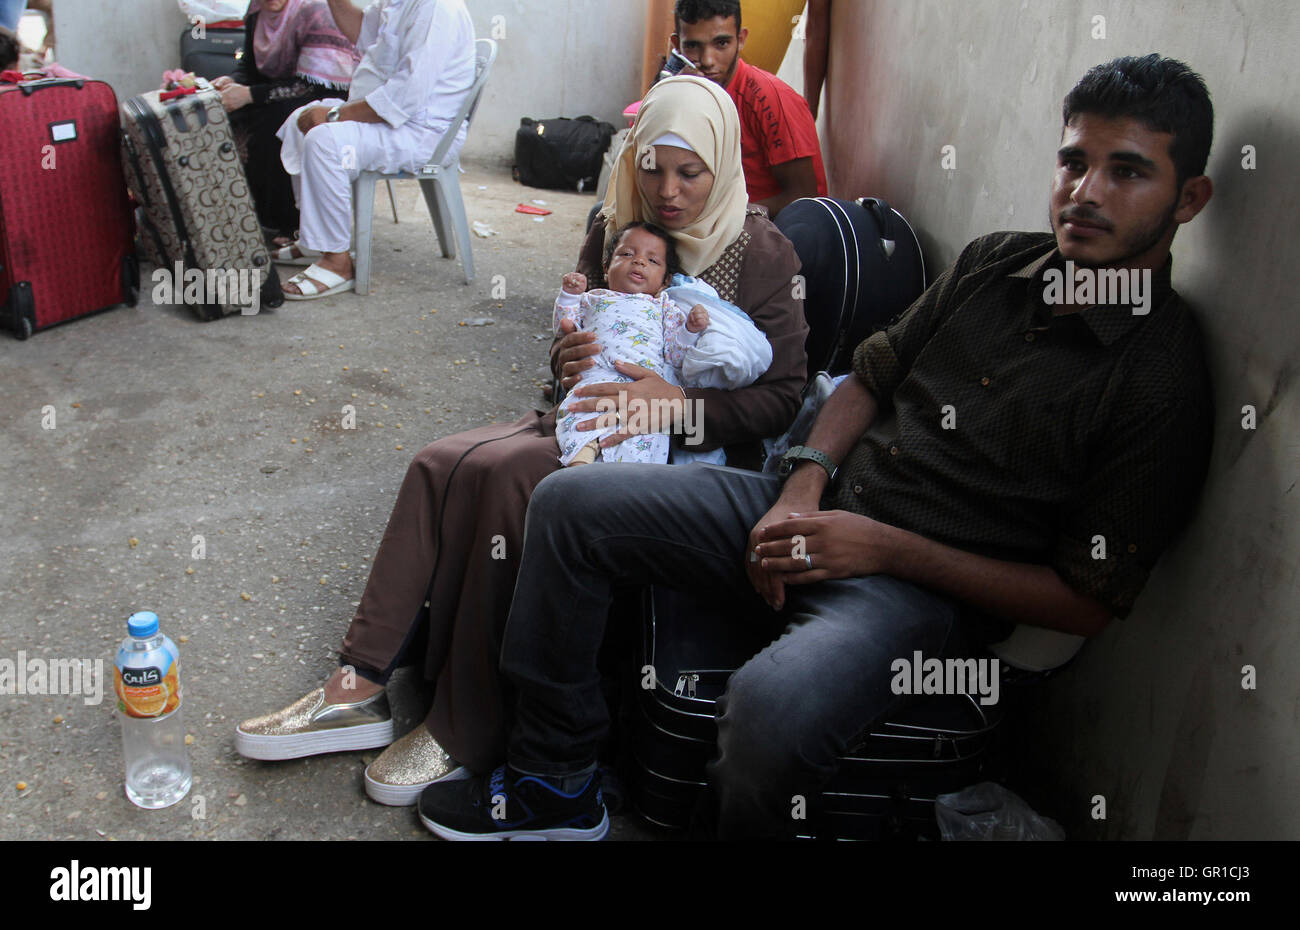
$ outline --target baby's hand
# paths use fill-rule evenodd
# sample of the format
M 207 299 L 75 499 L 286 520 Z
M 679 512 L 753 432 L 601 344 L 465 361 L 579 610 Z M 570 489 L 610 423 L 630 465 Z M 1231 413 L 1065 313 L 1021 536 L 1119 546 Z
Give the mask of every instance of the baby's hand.
M 701 304 L 697 304 L 692 309 L 686 320 L 686 327 L 689 332 L 694 333 L 698 333 L 703 331 L 708 328 L 710 321 L 709 314 L 705 306 Z
M 584 293 L 587 289 L 587 280 L 584 275 L 576 272 L 572 272 L 564 275 L 562 283 L 563 290 L 567 293 L 577 295 Z

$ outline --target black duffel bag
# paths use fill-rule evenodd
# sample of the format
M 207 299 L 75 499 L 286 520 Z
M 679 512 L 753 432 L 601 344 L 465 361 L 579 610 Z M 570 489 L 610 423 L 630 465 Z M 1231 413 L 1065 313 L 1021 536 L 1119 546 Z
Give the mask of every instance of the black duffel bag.
M 806 344 L 809 373 L 825 370 L 840 375 L 850 370 L 853 353 L 860 342 L 901 315 L 923 291 L 926 284 L 924 263 L 918 238 L 904 217 L 881 198 L 861 198 L 855 201 L 820 197 L 795 200 L 779 213 L 775 224 L 794 246 L 802 265 L 801 273 L 806 283 L 805 314 L 810 329 Z
M 596 189 L 602 166 L 602 158 L 609 146 L 616 127 L 587 115 L 575 119 L 561 118 L 537 121 L 525 117 L 516 135 L 514 176 L 517 181 L 532 187 L 589 191 Z

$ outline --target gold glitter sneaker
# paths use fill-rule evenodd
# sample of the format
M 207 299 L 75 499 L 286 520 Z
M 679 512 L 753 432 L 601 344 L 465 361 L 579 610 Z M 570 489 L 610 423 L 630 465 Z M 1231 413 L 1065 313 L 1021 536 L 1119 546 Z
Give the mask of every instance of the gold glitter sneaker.
M 316 689 L 292 705 L 274 713 L 246 720 L 237 727 L 235 741 L 237 751 L 245 757 L 261 760 L 284 760 L 331 752 L 371 749 L 389 745 L 393 741 L 394 727 L 386 693 L 383 689 L 369 698 L 353 703 L 326 703 L 323 687 Z
M 376 802 L 391 806 L 409 806 L 415 804 L 423 790 L 434 782 L 465 777 L 469 774 L 463 767 L 459 768 L 421 722 L 410 732 L 387 748 L 365 771 L 365 789 L 368 796 Z

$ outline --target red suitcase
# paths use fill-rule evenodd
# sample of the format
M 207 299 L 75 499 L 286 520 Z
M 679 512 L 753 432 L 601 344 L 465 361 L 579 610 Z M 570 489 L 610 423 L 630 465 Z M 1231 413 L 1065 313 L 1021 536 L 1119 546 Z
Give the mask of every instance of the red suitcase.
M 0 74 L 0 302 L 0 317 L 20 340 L 40 329 L 122 303 L 134 305 L 138 289 L 138 269 L 133 250 L 133 219 L 120 160 L 121 131 L 115 93 L 107 83 L 82 79 L 44 79 L 14 83 L 15 72 Z

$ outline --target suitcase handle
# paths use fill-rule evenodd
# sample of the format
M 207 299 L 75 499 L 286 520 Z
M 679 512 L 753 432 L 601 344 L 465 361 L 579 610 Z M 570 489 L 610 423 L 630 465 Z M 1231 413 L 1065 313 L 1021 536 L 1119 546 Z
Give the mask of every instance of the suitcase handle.
M 888 219 L 892 212 L 892 208 L 884 199 L 873 197 L 858 198 L 857 203 L 872 214 L 881 233 L 879 243 L 886 261 L 891 260 L 896 248 L 896 242 L 885 237 Z
M 37 91 L 46 88 L 60 86 L 74 86 L 79 90 L 84 87 L 85 79 L 57 78 L 49 78 L 17 85 L 25 96 L 30 96 Z

